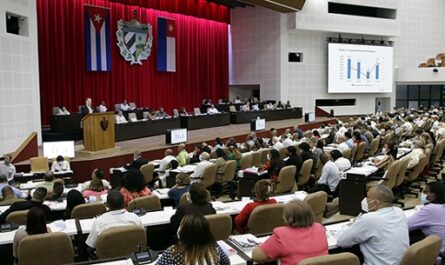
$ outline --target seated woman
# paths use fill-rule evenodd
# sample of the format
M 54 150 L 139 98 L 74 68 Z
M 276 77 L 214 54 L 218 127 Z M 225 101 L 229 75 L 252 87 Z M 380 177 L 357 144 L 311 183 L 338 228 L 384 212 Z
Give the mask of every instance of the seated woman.
M 426 205 L 419 209 L 408 221 L 408 227 L 410 231 L 418 230 L 419 228 L 422 233 L 421 237 L 425 236 L 434 235 L 441 237 L 443 241 L 442 242 L 441 252 L 445 252 L 445 183 L 441 182 L 429 182 L 426 186 L 421 196 L 421 203 Z
M 237 231 L 241 234 L 246 233 L 247 229 L 247 223 L 251 213 L 257 206 L 268 204 L 273 204 L 277 203 L 275 199 L 268 199 L 272 191 L 272 188 L 270 184 L 267 180 L 260 180 L 255 183 L 253 192 L 255 196 L 254 202 L 248 203 L 235 218 L 235 227 Z
M 382 153 L 385 154 L 383 158 L 379 160 L 375 159 L 373 161 L 376 167 L 383 170 L 384 171 L 386 171 L 389 167 L 397 158 L 398 149 L 397 148 L 393 143 L 388 143 L 384 145 L 382 149 Z
M 124 204 L 126 209 L 130 201 L 136 198 L 142 197 L 143 196 L 147 196 L 151 194 L 151 190 L 147 188 L 144 177 L 140 171 L 136 170 L 129 170 L 124 177 L 123 186 L 120 190 L 120 192 L 124 198 Z
M 252 251 L 252 258 L 254 262 L 262 263 L 278 259 L 280 259 L 282 265 L 292 265 L 299 264 L 300 261 L 306 258 L 324 255 L 328 255 L 328 245 L 325 228 L 320 223 L 314 223 L 314 215 L 311 208 L 306 202 L 300 201 L 291 201 L 284 206 L 283 213 L 283 218 L 286 226 L 274 228 L 272 236 L 263 243 Z
M 108 193 L 108 191 L 103 184 L 102 179 L 101 179 L 97 177 L 93 177 L 88 188 L 84 191 L 83 192 L 83 197 L 86 198 L 95 197 L 96 199 L 96 201 L 100 201 L 100 196 Z
M 314 155 L 319 159 L 321 155 L 325 153 L 324 150 L 324 142 L 322 140 L 318 140 L 316 146 L 313 151 Z
M 280 152 L 275 149 L 272 149 L 270 153 L 270 159 L 266 160 L 263 165 L 259 168 L 259 172 L 261 172 L 267 170 L 271 179 L 274 181 L 276 181 L 278 177 L 278 175 L 281 169 L 284 165 L 284 163 L 280 156 Z
M 47 219 L 45 211 L 39 207 L 33 207 L 27 212 L 26 226 L 20 228 L 15 232 L 13 240 L 13 256 L 17 262 L 18 258 L 18 248 L 21 241 L 25 238 L 30 235 L 42 234 L 47 233 L 52 231 L 46 225 Z
M 181 196 L 189 191 L 190 187 L 190 179 L 188 175 L 184 173 L 180 173 L 176 175 L 176 185 L 171 188 L 168 192 L 168 197 L 174 201 L 176 206 L 178 207 Z
M 204 215 L 215 214 L 216 212 L 212 205 L 209 201 L 210 199 L 210 195 L 207 189 L 200 183 L 193 183 L 190 187 L 189 193 L 190 197 L 190 204 L 179 206 L 176 211 L 174 215 L 171 217 L 170 221 L 172 229 L 176 230 L 179 226 L 183 217 L 189 214 L 197 214 Z
M 85 202 L 85 200 L 81 192 L 75 189 L 73 189 L 69 191 L 67 195 L 67 205 L 65 211 L 63 215 L 63 219 L 71 219 L 71 213 L 74 208 L 78 205 L 86 203 Z
M 188 215 L 183 218 L 177 233 L 179 239 L 178 243 L 168 248 L 162 255 L 157 262 L 156 265 L 188 265 L 203 264 L 226 265 L 230 265 L 230 261 L 228 257 L 218 244 L 212 234 L 207 220 L 202 215 L 192 214 L 193 215 Z

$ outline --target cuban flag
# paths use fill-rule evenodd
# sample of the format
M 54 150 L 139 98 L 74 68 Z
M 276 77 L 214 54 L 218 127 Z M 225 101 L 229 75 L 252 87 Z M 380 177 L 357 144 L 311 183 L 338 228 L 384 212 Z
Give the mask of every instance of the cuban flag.
M 96 6 L 84 5 L 85 27 L 86 53 L 86 63 L 88 71 L 111 71 L 111 57 L 110 34 L 110 9 Z
M 176 31 L 175 20 L 168 18 L 158 17 L 157 32 L 158 32 L 157 37 L 157 67 L 158 71 L 171 72 L 176 72 Z

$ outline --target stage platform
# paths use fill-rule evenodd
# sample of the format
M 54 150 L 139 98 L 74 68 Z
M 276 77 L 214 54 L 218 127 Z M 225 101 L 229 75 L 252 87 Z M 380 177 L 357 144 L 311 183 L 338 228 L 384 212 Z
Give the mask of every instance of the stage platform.
M 76 141 L 76 157 L 70 160 L 71 167 L 74 172 L 73 178 L 77 182 L 85 181 L 89 179 L 92 171 L 96 168 L 102 168 L 106 174 L 105 178 L 108 178 L 108 169 L 112 167 L 119 167 L 131 161 L 133 152 L 137 150 L 142 151 L 145 158 L 149 160 L 161 159 L 166 148 L 172 148 L 175 153 L 177 145 L 165 145 L 165 135 L 155 136 L 124 141 L 115 144 L 120 148 L 112 152 L 102 153 L 95 155 L 88 155 L 78 151 L 83 149 L 82 141 Z M 186 145 L 187 152 L 191 152 L 195 145 L 205 142 L 214 146 L 214 138 L 219 137 L 224 141 L 230 137 L 235 137 L 237 142 L 245 141 L 246 137 L 250 132 L 250 124 L 232 124 L 225 126 L 196 130 L 188 131 L 188 141 Z M 298 124 L 303 130 L 319 127 L 322 123 L 333 123 L 336 119 L 322 117 L 318 117 L 314 123 L 305 123 L 303 118 L 299 119 L 291 119 L 266 122 L 266 129 L 256 133 L 260 137 L 269 137 L 271 128 L 277 129 L 281 135 L 287 128 L 290 128 Z M 17 172 L 30 172 L 29 161 L 26 161 L 16 164 Z M 43 154 L 41 146 L 39 147 L 39 155 Z

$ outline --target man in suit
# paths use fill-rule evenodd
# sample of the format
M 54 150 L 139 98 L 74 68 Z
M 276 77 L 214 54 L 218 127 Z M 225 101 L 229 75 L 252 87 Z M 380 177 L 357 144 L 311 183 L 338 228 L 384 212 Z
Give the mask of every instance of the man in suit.
M 0 223 L 5 223 L 7 216 L 11 213 L 17 211 L 26 210 L 30 209 L 35 206 L 40 207 L 44 210 L 47 216 L 49 216 L 50 212 L 50 208 L 46 205 L 43 204 L 44 201 L 47 194 L 47 190 L 45 188 L 41 187 L 35 190 L 31 199 L 26 201 L 16 202 L 11 205 L 9 209 L 4 212 L 0 215 Z
M 141 166 L 147 164 L 148 162 L 148 160 L 147 160 L 143 157 L 141 152 L 139 151 L 135 151 L 133 155 L 134 155 L 134 161 L 133 159 L 132 163 L 128 163 L 124 166 L 127 170 L 131 169 L 135 169 L 139 170 Z
M 295 180 L 298 182 L 298 178 L 302 165 L 302 160 L 299 154 L 298 154 L 295 146 L 288 146 L 287 148 L 288 158 L 285 162 L 286 167 L 287 166 L 292 165 L 296 166 Z
M 85 101 L 85 105 L 81 106 L 81 110 L 80 111 L 82 115 L 83 116 L 84 116 L 90 113 L 93 113 L 92 101 L 91 98 L 87 98 Z

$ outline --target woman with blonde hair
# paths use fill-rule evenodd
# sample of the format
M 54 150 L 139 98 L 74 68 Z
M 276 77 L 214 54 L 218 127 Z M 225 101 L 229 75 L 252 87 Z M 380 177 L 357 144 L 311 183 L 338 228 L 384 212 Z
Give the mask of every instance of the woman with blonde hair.
M 191 215 L 186 215 L 182 220 L 177 233 L 179 239 L 178 243 L 168 248 L 162 255 L 157 262 L 156 265 L 193 265 L 197 264 L 204 265 L 230 265 L 230 261 L 228 257 L 217 243 L 210 230 L 208 222 L 202 215 L 195 214 Z

